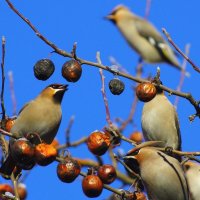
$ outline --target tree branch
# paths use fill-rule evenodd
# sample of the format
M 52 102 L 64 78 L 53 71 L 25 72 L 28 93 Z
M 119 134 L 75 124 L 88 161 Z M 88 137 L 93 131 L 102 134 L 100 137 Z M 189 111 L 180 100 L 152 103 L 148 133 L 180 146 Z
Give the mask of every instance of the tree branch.
M 200 68 L 196 65 L 195 65 L 193 61 L 181 51 L 179 47 L 175 44 L 170 35 L 166 30 L 165 28 L 162 28 L 163 33 L 164 33 L 168 40 L 172 45 L 180 54 L 183 58 L 184 58 L 192 65 L 193 69 L 199 73 L 200 73 Z

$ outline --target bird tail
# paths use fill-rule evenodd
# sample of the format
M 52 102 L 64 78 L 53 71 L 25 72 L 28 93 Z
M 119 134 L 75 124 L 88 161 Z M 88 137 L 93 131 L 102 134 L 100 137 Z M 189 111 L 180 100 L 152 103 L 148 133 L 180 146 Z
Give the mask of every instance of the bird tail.
M 15 166 L 15 162 L 12 157 L 11 154 L 8 154 L 7 158 L 6 159 L 3 163 L 1 167 L 0 168 L 0 173 L 4 178 L 9 179 L 10 179 L 10 177 L 16 165 Z

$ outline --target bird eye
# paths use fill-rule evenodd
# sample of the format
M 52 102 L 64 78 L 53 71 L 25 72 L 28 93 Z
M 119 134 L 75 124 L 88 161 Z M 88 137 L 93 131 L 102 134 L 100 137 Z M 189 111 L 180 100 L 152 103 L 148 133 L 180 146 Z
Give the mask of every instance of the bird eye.
M 139 149 L 135 151 L 134 150 L 133 155 L 137 155 L 139 153 Z

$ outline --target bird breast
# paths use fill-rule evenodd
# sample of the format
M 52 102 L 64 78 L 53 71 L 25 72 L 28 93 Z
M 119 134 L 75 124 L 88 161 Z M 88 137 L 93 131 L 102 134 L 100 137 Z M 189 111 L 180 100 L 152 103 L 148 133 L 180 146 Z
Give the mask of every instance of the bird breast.
M 176 127 L 175 117 L 175 112 L 174 108 L 168 100 L 164 95 L 156 95 L 156 97 L 152 100 L 151 101 L 144 104 L 142 115 L 142 128 L 144 136 L 144 138 L 148 141 L 156 141 L 156 140 L 165 142 L 165 146 L 169 146 L 175 149 L 179 148 L 179 144 L 180 140 L 179 138 L 178 127 Z
M 43 101 L 38 103 L 39 99 L 38 99 L 31 102 L 22 110 L 17 119 L 11 131 L 12 132 L 19 136 L 24 136 L 27 134 L 32 133 L 36 133 L 40 136 L 42 140 L 47 143 L 51 143 L 55 136 L 59 127 L 61 119 L 61 111 L 60 104 L 56 104 L 51 101 L 51 100 L 47 99 L 43 99 Z

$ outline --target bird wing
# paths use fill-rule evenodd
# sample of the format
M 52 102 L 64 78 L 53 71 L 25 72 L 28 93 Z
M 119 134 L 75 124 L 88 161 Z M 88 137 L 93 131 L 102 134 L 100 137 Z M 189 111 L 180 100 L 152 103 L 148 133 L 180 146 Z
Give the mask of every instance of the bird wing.
M 179 68 L 180 68 L 179 64 L 177 61 L 173 51 L 166 42 L 163 38 L 159 32 L 154 26 L 154 25 L 147 21 L 139 17 L 136 18 L 134 22 L 137 30 L 140 35 L 141 36 L 147 40 L 148 40 L 149 43 L 155 47 L 163 58 L 168 62 Z
M 178 145 L 179 144 L 178 150 L 181 150 L 181 146 L 182 142 L 180 130 L 179 122 L 177 114 L 174 108 L 175 116 L 175 124 L 177 131 L 179 141 Z
M 26 103 L 20 110 L 18 114 L 19 115 L 29 104 L 33 101 Z
M 138 17 L 134 22 L 138 32 L 141 36 L 149 40 L 149 42 L 152 38 L 155 42 L 156 43 L 165 43 L 165 42 L 161 35 L 154 26 L 154 25 L 147 21 L 143 19 Z M 153 41 L 152 42 L 153 44 Z

